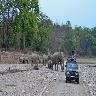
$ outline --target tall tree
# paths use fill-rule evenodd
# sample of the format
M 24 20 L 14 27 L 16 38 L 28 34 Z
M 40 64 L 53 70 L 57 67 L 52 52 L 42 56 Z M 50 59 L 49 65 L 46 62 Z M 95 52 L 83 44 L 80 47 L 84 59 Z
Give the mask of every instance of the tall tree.
M 52 21 L 49 19 L 50 18 L 41 12 L 39 15 L 38 20 L 38 30 L 40 31 L 38 31 L 34 44 L 35 42 L 35 46 L 37 50 L 45 50 L 47 49 L 43 47 L 48 45 L 47 40 L 48 42 L 48 36 L 51 31 Z
M 33 36 L 36 36 L 38 29 L 37 21 L 37 17 L 39 14 L 39 9 L 38 0 L 21 0 L 23 1 L 19 0 L 16 0 L 16 4 L 19 12 L 16 17 L 14 24 L 15 31 L 18 33 L 16 35 L 18 36 L 18 34 L 20 35 L 18 39 L 18 37 L 17 38 L 16 42 L 17 40 L 21 41 L 16 44 L 22 49 L 24 49 L 28 46 L 33 44 L 31 44 L 33 38 L 33 41 L 35 37 Z M 20 46 L 21 44 L 21 48 Z
M 74 40 L 73 35 L 74 35 L 73 32 L 70 21 L 67 21 L 66 23 L 65 30 L 64 35 L 65 33 L 64 38 L 64 42 L 65 48 L 68 54 L 69 54 L 73 51 L 71 50 L 75 50 Z

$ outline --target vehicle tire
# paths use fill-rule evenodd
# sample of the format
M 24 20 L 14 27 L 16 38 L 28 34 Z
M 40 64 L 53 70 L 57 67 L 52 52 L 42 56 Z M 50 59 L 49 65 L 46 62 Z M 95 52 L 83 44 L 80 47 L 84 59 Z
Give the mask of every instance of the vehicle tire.
M 79 84 L 79 78 L 76 79 L 77 84 Z
M 52 64 L 48 63 L 48 68 L 51 69 L 51 65 Z
M 67 76 L 66 78 L 66 83 L 70 82 L 69 81 L 69 78 Z

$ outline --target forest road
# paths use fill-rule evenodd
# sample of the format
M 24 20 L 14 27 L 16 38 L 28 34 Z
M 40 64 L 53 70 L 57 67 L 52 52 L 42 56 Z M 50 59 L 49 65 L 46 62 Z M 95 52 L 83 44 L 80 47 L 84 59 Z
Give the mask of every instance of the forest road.
M 88 91 L 84 83 L 83 84 L 81 79 L 79 84 L 77 84 L 73 82 L 69 83 L 65 83 L 65 77 L 64 72 L 61 72 L 57 75 L 59 75 L 57 82 L 56 80 L 57 83 L 55 84 L 57 84 L 55 89 L 56 93 L 55 91 L 55 96 L 89 96 Z

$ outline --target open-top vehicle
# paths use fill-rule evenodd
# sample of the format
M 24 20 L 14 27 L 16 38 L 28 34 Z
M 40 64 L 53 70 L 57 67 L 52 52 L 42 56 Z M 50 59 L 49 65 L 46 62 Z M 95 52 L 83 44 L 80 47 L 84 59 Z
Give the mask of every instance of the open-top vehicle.
M 69 60 L 67 61 L 65 66 L 66 68 L 65 69 L 66 83 L 73 81 L 73 80 L 79 84 L 79 75 L 78 66 L 77 62 L 73 59 L 74 60 Z

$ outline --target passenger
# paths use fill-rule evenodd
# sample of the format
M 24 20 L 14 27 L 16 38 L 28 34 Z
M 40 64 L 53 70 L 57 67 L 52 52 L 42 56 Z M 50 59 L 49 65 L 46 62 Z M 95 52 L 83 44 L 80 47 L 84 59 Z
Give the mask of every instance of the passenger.
M 76 63 L 77 63 L 75 58 L 69 58 L 69 56 L 66 63 L 71 63 L 69 62 Z

